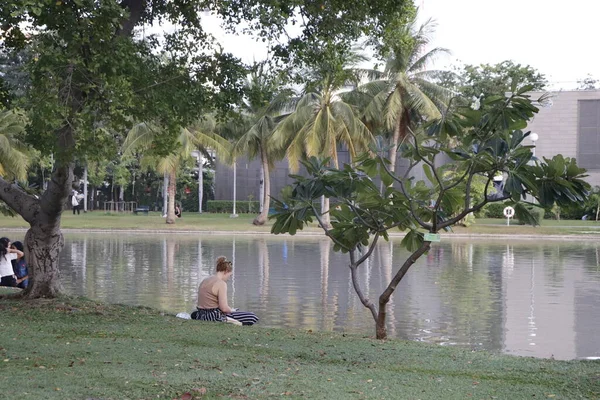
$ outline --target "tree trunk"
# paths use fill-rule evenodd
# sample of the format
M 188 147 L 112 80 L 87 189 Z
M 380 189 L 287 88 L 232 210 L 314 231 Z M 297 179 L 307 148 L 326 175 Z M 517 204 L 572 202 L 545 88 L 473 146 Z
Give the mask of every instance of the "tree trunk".
M 167 216 L 168 210 L 168 202 L 167 204 L 168 198 L 168 192 L 169 178 L 169 174 L 165 172 L 163 179 L 162 196 L 163 194 L 163 217 Z
M 321 199 L 321 211 L 323 226 L 324 229 L 331 229 L 330 214 L 329 215 L 330 205 L 330 201 L 328 197 L 322 196 Z
M 402 109 L 401 111 L 393 133 L 391 146 L 389 150 L 390 170 L 394 173 L 396 173 L 397 153 L 398 147 L 400 143 L 401 139 L 405 138 L 407 134 L 408 126 L 408 117 L 409 119 L 408 110 Z
M 90 205 L 89 209 L 91 210 L 95 210 L 95 199 L 96 187 L 94 186 L 91 187 L 90 201 Z
M 88 211 L 88 171 L 87 162 L 84 168 L 84 178 L 83 176 L 84 182 L 84 196 L 83 209 L 84 213 Z
M 264 225 L 268 219 L 268 215 L 270 204 L 270 186 L 269 167 L 266 152 L 261 148 L 261 156 L 263 175 L 263 190 L 261 194 L 264 199 L 262 209 L 259 215 L 254 219 L 253 224 L 256 225 Z
M 264 206 L 265 193 L 264 189 L 265 171 L 263 165 L 261 164 L 260 174 L 259 189 L 259 213 L 262 213 Z
M 416 251 L 412 253 L 397 272 L 387 287 L 379 298 L 379 306 L 376 324 L 376 335 L 377 339 L 386 339 L 387 335 L 386 322 L 386 308 L 391 296 L 394 292 L 397 286 L 411 267 L 423 254 L 429 250 L 431 242 L 425 241 Z
M 25 292 L 25 296 L 29 298 L 51 297 L 55 297 L 61 293 L 60 277 L 58 263 L 59 256 L 64 246 L 64 239 L 60 227 L 60 218 L 56 222 L 40 223 L 30 228 L 26 233 L 24 243 L 26 251 L 26 258 L 29 270 L 29 285 Z
M 71 164 L 57 163 L 46 191 L 37 199 L 23 191 L 20 187 L 11 184 L 0 178 L 0 198 L 19 214 L 31 225 L 25 236 L 24 244 L 29 270 L 30 282 L 28 287 L 23 293 L 26 298 L 54 297 L 61 293 L 59 274 L 58 257 L 63 247 L 64 242 L 60 227 L 60 220 L 63 207 L 70 193 L 73 177 Z M 71 130 L 67 128 L 62 131 L 68 136 Z
M 376 338 L 382 340 L 388 339 L 387 338 L 386 315 L 386 306 L 385 303 L 382 307 L 380 304 L 380 306 L 376 322 Z
M 203 162 L 202 155 L 200 155 L 200 159 L 198 165 L 198 174 L 199 172 L 198 180 L 198 186 L 199 184 L 198 190 L 199 206 L 199 210 L 198 210 L 200 214 L 202 213 L 203 197 Z
M 168 224 L 174 224 L 176 219 L 175 212 L 175 202 L 176 180 L 176 172 L 177 171 L 173 170 L 169 172 L 168 195 L 167 213 L 166 222 Z

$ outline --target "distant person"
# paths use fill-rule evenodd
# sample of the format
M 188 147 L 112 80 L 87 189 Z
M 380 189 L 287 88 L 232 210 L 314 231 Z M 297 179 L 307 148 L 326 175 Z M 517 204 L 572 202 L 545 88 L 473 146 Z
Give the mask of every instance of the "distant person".
M 207 321 L 217 321 L 228 322 L 228 319 L 235 320 L 230 322 L 240 322 L 244 325 L 254 325 L 259 319 L 255 314 L 250 312 L 245 312 L 229 307 L 227 300 L 227 281 L 233 272 L 232 262 L 222 256 L 217 259 L 216 273 L 202 281 L 199 286 L 197 304 L 197 311 L 193 312 L 191 316 L 192 319 Z
M 76 190 L 75 192 L 74 190 L 72 197 L 71 203 L 72 203 L 73 214 L 74 216 L 77 211 L 77 215 L 81 214 L 80 213 L 79 201 Z
M 16 286 L 22 289 L 26 289 L 28 285 L 28 270 L 26 261 L 24 256 L 12 261 L 13 271 L 16 277 Z M 16 249 L 24 253 L 24 247 L 21 241 L 16 241 L 12 243 L 11 248 Z
M 0 240 L 0 286 L 16 287 L 16 276 L 13 270 L 11 261 L 16 260 L 20 258 L 24 255 L 22 251 L 12 248 L 11 249 L 11 244 L 9 239 L 3 236 Z
M 177 205 L 175 205 L 175 213 L 176 217 L 181 218 L 181 208 Z

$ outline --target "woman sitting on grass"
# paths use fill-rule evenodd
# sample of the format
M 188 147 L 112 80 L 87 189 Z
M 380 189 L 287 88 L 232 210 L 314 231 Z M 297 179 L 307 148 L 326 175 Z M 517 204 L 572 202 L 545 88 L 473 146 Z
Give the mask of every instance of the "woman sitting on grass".
M 17 278 L 13 270 L 11 261 L 19 259 L 25 254 L 22 251 L 12 248 L 9 238 L 4 237 L 0 239 L 0 286 L 17 287 Z
M 207 321 L 218 321 L 238 323 L 245 325 L 252 325 L 258 322 L 258 318 L 254 313 L 248 312 L 243 312 L 229 307 L 227 300 L 227 286 L 226 282 L 233 273 L 232 261 L 228 261 L 222 256 L 217 259 L 216 274 L 205 279 L 201 282 L 198 290 L 197 311 L 193 312 L 191 316 L 192 319 Z
M 16 276 L 16 286 L 22 289 L 27 289 L 29 280 L 27 264 L 24 256 L 12 261 L 13 271 Z M 24 247 L 21 241 L 16 241 L 12 243 L 11 248 L 18 250 L 24 253 Z

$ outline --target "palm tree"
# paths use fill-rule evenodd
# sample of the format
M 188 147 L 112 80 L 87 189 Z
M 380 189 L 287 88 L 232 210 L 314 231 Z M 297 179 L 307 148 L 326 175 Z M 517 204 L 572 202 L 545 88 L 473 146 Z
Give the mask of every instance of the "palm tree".
M 431 81 L 439 75 L 440 71 L 426 70 L 426 66 L 440 55 L 448 53 L 447 49 L 437 47 L 425 52 L 434 26 L 430 19 L 417 29 L 415 19 L 400 28 L 400 32 L 396 35 L 397 42 L 391 44 L 384 70 L 377 79 L 360 86 L 352 95 L 352 102 L 362 109 L 365 123 L 370 126 L 378 126 L 391 133 L 391 140 L 389 153 L 390 169 L 395 172 L 398 145 L 416 125 L 424 120 L 440 117 L 439 107 L 447 102 L 451 94 L 448 90 Z
M 293 93 L 290 89 L 279 90 L 277 82 L 270 80 L 263 70 L 263 64 L 258 64 L 254 69 L 246 83 L 245 88 L 247 95 L 243 107 L 243 116 L 249 128 L 235 143 L 233 152 L 235 155 L 245 153 L 252 159 L 258 156 L 261 161 L 261 209 L 259 214 L 253 221 L 253 225 L 262 225 L 267 221 L 270 204 L 270 171 L 274 166 L 274 162 L 281 159 L 285 156 L 285 148 L 277 146 L 277 142 L 273 140 L 273 133 L 279 122 L 287 116 L 286 112 L 294 100 Z
M 334 66 L 323 65 L 319 71 L 314 71 L 315 78 L 304 96 L 299 100 L 293 113 L 278 125 L 275 134 L 276 141 L 287 148 L 287 157 L 292 171 L 297 170 L 301 159 L 313 156 L 324 157 L 330 157 L 334 168 L 339 168 L 337 145 L 342 145 L 348 148 L 351 160 L 361 151 L 368 149 L 369 144 L 373 142 L 373 136 L 368 128 L 359 117 L 355 107 L 347 103 L 337 94 L 350 84 L 356 84 L 359 78 L 358 70 L 348 67 L 360 59 L 354 53 L 343 57 L 341 62 Z M 322 208 L 323 222 L 326 228 L 330 227 L 329 208 L 329 199 L 322 198 Z
M 143 122 L 135 125 L 129 132 L 123 144 L 123 152 L 124 156 L 131 154 L 136 151 L 144 153 L 139 161 L 142 168 L 152 168 L 159 172 L 167 175 L 169 180 L 166 224 L 173 224 L 176 218 L 175 213 L 176 174 L 179 167 L 184 160 L 191 158 L 191 152 L 199 148 L 204 149 L 209 148 L 213 149 L 218 153 L 230 154 L 230 146 L 229 142 L 216 134 L 209 128 L 211 124 L 199 123 L 188 128 L 181 127 L 177 139 L 177 144 L 173 152 L 166 156 L 158 156 L 151 151 L 153 144 L 161 132 L 161 127 L 155 124 Z
M 24 131 L 24 116 L 12 110 L 0 111 L 0 176 L 9 179 L 25 180 L 27 176 L 27 169 L 30 161 L 29 152 L 26 145 L 18 139 L 18 134 Z

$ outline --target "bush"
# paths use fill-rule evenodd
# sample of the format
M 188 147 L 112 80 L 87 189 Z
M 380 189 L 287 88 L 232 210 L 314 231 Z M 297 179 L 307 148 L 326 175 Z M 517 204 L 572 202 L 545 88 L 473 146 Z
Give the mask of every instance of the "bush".
M 541 224 L 544 218 L 545 214 L 545 210 L 541 208 L 537 207 L 527 207 L 530 212 L 535 218 L 538 224 Z M 525 225 L 527 223 L 522 221 L 517 218 L 517 222 L 521 225 Z
M 483 207 L 484 216 L 487 218 L 505 218 L 503 211 L 506 206 L 504 203 L 496 202 L 498 203 L 490 203 Z
M 223 200 L 208 200 L 207 203 L 207 211 L 211 213 L 233 213 L 233 201 Z M 259 201 L 236 201 L 236 213 L 259 213 Z

